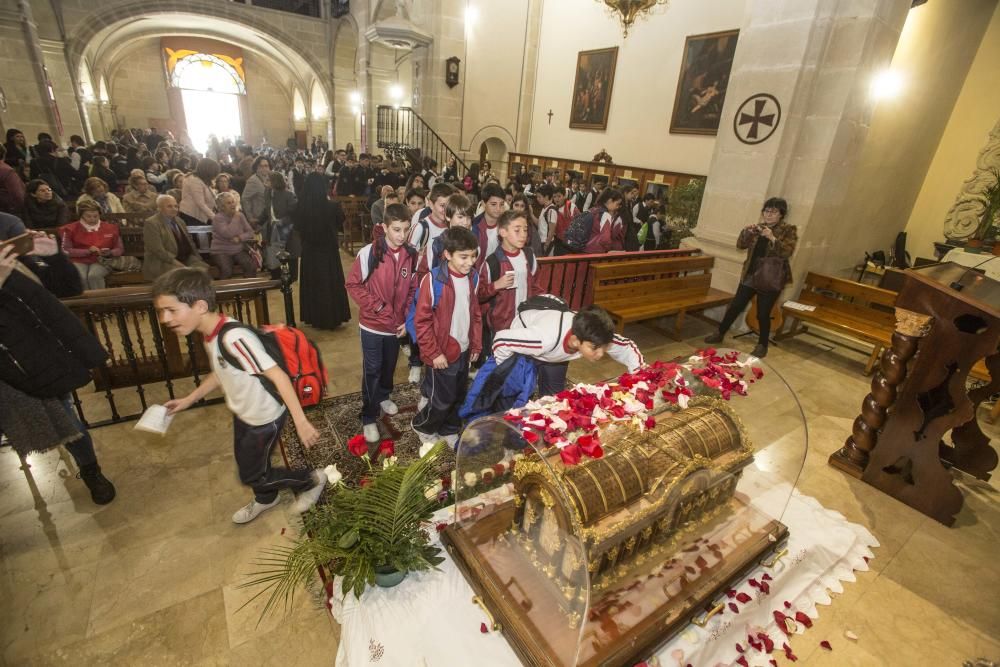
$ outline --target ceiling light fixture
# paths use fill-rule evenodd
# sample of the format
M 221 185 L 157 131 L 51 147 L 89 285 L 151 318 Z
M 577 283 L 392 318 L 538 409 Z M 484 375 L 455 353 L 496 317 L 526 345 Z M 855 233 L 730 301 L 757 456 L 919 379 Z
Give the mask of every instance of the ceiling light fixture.
M 597 0 L 600 4 L 604 5 L 608 12 L 620 21 L 623 31 L 623 36 L 627 37 L 630 29 L 636 21 L 650 14 L 655 7 L 668 5 L 669 0 Z

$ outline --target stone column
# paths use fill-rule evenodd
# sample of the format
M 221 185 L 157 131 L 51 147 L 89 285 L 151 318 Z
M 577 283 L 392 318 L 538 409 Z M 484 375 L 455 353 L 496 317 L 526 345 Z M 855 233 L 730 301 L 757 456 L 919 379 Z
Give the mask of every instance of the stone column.
M 801 278 L 809 264 L 810 248 L 836 233 L 830 213 L 841 204 L 861 152 L 874 106 L 868 89 L 873 73 L 889 65 L 911 4 L 910 0 L 872 0 L 868 2 L 831 2 L 824 0 L 749 0 L 742 26 L 695 237 L 685 241 L 716 257 L 712 286 L 729 291 L 736 288 L 745 253 L 734 248 L 740 228 L 758 221 L 762 202 L 769 196 L 782 196 L 790 202 L 789 222 L 798 226 L 800 243 L 793 261 L 793 276 Z M 759 110 L 754 104 L 739 109 L 749 97 L 759 94 L 773 95 L 774 103 L 765 99 Z M 747 144 L 736 133 L 753 142 L 771 133 L 766 140 Z
M 18 0 L 16 8 L 4 9 L 0 15 L 0 39 L 6 47 L 0 60 L 3 65 L 5 91 L 9 105 L 8 115 L 12 117 L 37 119 L 32 123 L 19 123 L 17 127 L 24 132 L 29 144 L 33 144 L 36 134 L 42 131 L 49 132 L 57 142 L 61 142 L 55 109 L 49 94 L 44 57 L 29 0 Z
M 460 145 L 462 94 L 465 76 L 465 0 L 438 0 L 431 2 L 415 2 L 410 15 L 412 21 L 434 36 L 434 40 L 429 47 L 414 49 L 414 97 L 419 95 L 418 106 L 414 107 L 434 131 L 457 153 Z M 452 56 L 462 57 L 459 85 L 449 89 L 445 81 L 445 61 Z M 419 65 L 419 93 L 416 69 Z

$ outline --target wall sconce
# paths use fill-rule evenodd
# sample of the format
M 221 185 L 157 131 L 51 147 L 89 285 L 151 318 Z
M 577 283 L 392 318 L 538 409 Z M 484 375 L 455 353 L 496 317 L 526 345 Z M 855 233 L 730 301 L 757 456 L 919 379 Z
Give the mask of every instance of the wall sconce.
M 898 96 L 904 87 L 903 77 L 898 71 L 890 69 L 886 69 L 877 73 L 873 78 L 871 86 L 871 94 L 875 100 L 892 98 Z

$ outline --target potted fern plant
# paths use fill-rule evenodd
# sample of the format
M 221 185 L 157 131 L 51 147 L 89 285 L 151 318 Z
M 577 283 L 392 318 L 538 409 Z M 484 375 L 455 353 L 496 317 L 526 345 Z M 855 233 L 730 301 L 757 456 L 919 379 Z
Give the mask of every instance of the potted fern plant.
M 381 469 L 372 468 L 367 482 L 358 488 L 349 488 L 340 483 L 333 485 L 326 502 L 318 505 L 303 517 L 303 532 L 289 545 L 277 546 L 265 551 L 255 563 L 259 568 L 241 587 L 265 587 L 251 599 L 270 593 L 262 614 L 267 614 L 280 601 L 287 607 L 291 605 L 296 590 L 312 582 L 319 567 L 324 567 L 333 575 L 341 578 L 341 589 L 345 596 L 352 591 L 357 598 L 371 585 L 393 586 L 402 581 L 409 572 L 433 569 L 443 561 L 439 548 L 430 544 L 430 535 L 425 527 L 438 505 L 434 488 L 439 479 L 435 468 L 445 443 L 440 442 L 422 457 L 406 466 L 397 465 L 390 451 Z M 360 458 L 369 457 L 366 451 Z

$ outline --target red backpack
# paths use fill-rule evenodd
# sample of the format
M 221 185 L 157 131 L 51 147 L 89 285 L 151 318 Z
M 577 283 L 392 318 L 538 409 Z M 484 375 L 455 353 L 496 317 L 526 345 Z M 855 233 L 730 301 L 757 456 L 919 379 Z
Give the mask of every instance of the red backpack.
M 288 376 L 303 408 L 318 404 L 327 393 L 328 375 L 317 346 L 298 329 L 281 324 L 275 325 L 264 325 L 260 330 L 239 322 L 234 321 L 225 323 L 219 332 L 220 340 L 219 349 L 224 359 L 238 368 L 244 368 L 228 351 L 221 343 L 221 338 L 227 331 L 238 328 L 250 330 L 258 337 L 267 353 Z M 268 392 L 280 403 L 284 402 L 273 383 L 262 375 L 256 375 Z

